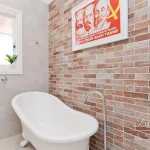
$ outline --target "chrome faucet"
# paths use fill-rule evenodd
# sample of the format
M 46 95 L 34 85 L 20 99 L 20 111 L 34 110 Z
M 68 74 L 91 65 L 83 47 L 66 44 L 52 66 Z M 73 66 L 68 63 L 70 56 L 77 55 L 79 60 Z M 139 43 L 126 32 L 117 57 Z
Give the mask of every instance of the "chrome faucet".
M 107 139 L 106 140 L 107 137 L 107 133 L 106 135 L 107 131 L 106 128 L 107 130 L 106 123 L 106 119 L 107 121 L 106 114 L 106 101 L 104 97 L 100 92 L 96 91 L 92 91 L 88 93 L 85 98 L 87 102 L 89 96 L 92 94 L 97 94 L 102 98 L 103 104 L 104 120 L 104 150 L 108 149 L 107 148 L 107 141 L 106 143 Z

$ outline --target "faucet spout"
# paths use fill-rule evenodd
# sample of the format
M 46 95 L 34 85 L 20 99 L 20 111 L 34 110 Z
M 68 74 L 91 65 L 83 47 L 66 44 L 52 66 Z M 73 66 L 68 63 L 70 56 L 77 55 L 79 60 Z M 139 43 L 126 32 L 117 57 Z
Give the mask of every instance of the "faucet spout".
M 103 103 L 103 107 L 104 119 L 104 150 L 108 149 L 107 148 L 107 131 L 106 120 L 107 122 L 106 113 L 106 101 L 102 93 L 101 93 L 97 91 L 91 91 L 85 96 L 85 100 L 87 101 L 89 96 L 92 94 L 98 94 L 102 99 Z
M 92 94 L 98 94 L 104 101 L 105 99 L 102 93 L 101 93 L 97 91 L 92 91 L 88 93 L 85 98 L 87 102 L 89 96 Z

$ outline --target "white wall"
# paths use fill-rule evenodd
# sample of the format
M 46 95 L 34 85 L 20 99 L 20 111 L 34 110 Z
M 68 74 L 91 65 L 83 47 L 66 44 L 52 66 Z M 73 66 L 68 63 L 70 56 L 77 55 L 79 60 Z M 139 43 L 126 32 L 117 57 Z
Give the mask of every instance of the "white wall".
M 47 4 L 49 4 L 54 0 L 39 0 Z
M 18 119 L 13 111 L 11 107 L 11 101 L 14 96 L 20 93 L 28 91 L 34 91 L 36 90 L 41 91 L 48 92 L 48 5 L 47 5 L 43 3 L 38 0 L 0 0 L 0 4 L 6 5 L 22 11 L 23 13 L 23 75 L 8 75 L 8 82 L 5 84 L 3 84 L 0 79 L 0 139 L 1 139 L 20 133 L 21 131 L 20 123 Z M 38 46 L 34 43 L 39 40 L 39 46 Z M 2 77 L 1 75 L 0 78 Z

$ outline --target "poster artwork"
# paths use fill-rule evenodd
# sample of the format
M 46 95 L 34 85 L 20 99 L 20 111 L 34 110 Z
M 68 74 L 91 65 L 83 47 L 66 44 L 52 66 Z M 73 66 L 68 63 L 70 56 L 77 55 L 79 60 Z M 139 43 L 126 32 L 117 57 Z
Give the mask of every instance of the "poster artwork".
M 78 45 L 86 43 L 92 41 L 107 37 L 112 35 L 120 33 L 120 7 L 119 0 L 94 0 L 93 2 L 81 9 L 75 13 L 76 22 L 75 26 L 76 26 L 75 30 L 76 34 L 76 44 Z
M 111 37 L 115 35 L 120 35 L 120 38 L 119 36 L 115 38 L 114 39 L 115 41 L 125 39 L 129 38 L 128 37 L 127 33 L 128 23 L 128 4 L 127 0 L 88 0 L 90 1 L 86 1 L 75 8 L 74 8 L 72 12 L 73 24 L 73 45 L 75 50 L 80 49 L 88 47 L 91 47 L 99 44 L 95 42 L 98 41 L 100 42 L 100 44 L 104 44 L 107 42 L 103 39 L 108 39 L 109 44 L 110 42 L 114 40 L 109 37 Z M 125 8 L 121 10 L 121 6 Z M 88 43 L 88 45 L 84 44 Z M 121 17 L 124 16 L 124 18 Z

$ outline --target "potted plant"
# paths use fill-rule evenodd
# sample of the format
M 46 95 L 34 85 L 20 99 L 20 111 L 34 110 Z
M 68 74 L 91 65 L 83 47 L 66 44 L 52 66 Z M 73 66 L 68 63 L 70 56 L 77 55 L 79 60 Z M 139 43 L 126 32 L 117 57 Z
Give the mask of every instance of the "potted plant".
M 11 66 L 15 66 L 13 65 L 17 59 L 18 56 L 16 55 L 12 55 L 6 54 L 5 59 L 5 60 L 11 64 Z

